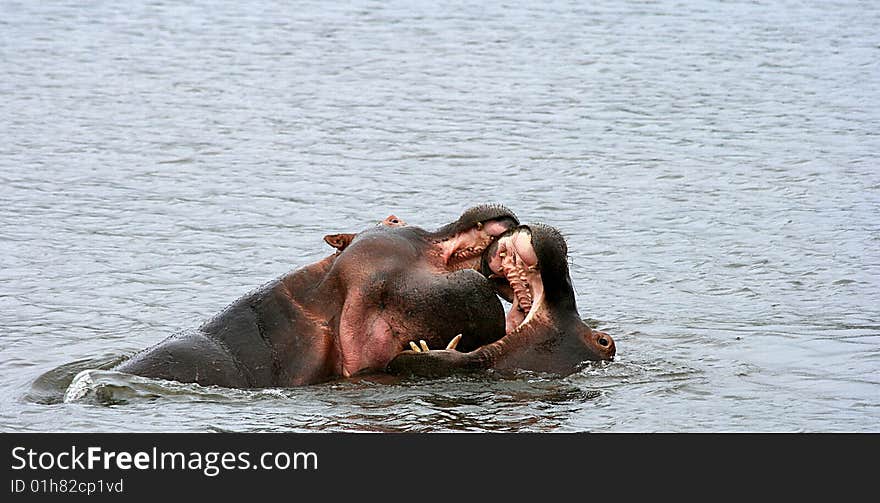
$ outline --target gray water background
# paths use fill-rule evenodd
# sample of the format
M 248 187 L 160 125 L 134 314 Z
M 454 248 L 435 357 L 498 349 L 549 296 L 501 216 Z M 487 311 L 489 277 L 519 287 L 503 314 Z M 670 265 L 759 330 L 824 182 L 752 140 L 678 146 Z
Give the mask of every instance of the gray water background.
M 127 1 L 1 2 L 0 19 L 0 431 L 880 431 L 880 4 L 873 1 L 630 1 L 501 3 L 417 2 Z M 435 229 L 480 202 L 502 202 L 527 222 L 542 221 L 558 227 L 569 240 L 571 270 L 580 312 L 617 338 L 618 358 L 564 378 L 525 373 L 512 379 L 489 375 L 432 380 L 342 381 L 294 389 L 245 391 L 162 383 L 97 371 L 87 375 L 81 399 L 61 399 L 75 373 L 121 358 L 204 320 L 256 286 L 328 254 L 323 234 L 360 230 L 393 213 L 416 225 Z

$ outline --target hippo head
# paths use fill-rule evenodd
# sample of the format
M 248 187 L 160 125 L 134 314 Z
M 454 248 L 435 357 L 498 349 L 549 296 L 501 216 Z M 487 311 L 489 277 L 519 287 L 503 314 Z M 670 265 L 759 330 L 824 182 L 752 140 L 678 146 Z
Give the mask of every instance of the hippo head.
M 508 346 L 494 357 L 496 367 L 513 367 L 554 372 L 564 374 L 573 372 L 582 361 L 612 360 L 616 351 L 614 341 L 608 334 L 591 329 L 579 316 L 568 266 L 567 247 L 565 240 L 557 229 L 543 224 L 519 225 L 499 236 L 485 251 L 481 265 L 482 272 L 494 283 L 500 295 L 513 303 L 506 317 L 506 330 L 508 335 L 502 346 Z
M 517 217 L 511 210 L 499 204 L 483 204 L 466 209 L 458 219 L 432 232 L 415 227 L 409 227 L 404 220 L 392 214 L 372 227 L 358 233 L 338 233 L 324 236 L 324 241 L 339 252 L 343 251 L 360 235 L 376 235 L 386 229 L 407 228 L 410 233 L 431 244 L 423 251 L 437 269 L 449 272 L 465 269 L 479 269 L 481 257 L 486 249 L 501 235 L 519 224 Z
M 325 235 L 323 239 L 327 244 L 341 252 L 348 247 L 357 235 L 356 233 L 339 233 L 335 234 Z M 404 220 L 392 214 L 376 224 L 377 227 L 388 227 L 392 228 L 397 227 L 404 227 L 407 225 Z

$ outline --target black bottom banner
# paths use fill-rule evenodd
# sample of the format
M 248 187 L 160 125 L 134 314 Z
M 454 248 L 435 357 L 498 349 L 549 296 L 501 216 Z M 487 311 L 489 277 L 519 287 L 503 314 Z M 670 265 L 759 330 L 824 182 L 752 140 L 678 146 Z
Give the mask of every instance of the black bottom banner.
M 758 491 L 756 483 L 804 488 L 834 487 L 835 495 L 872 480 L 879 438 L 876 434 L 648 434 L 129 434 L 6 434 L 1 434 L 6 501 L 79 497 L 124 499 L 151 497 L 220 497 L 231 500 L 277 495 L 288 499 L 357 497 L 392 501 L 434 494 L 468 495 L 468 501 L 481 494 L 494 498 L 508 495 L 537 494 L 553 498 L 571 494 L 594 497 L 602 493 L 614 496 L 646 491 L 652 494 L 681 494 L 709 482 L 721 483 L 725 491 Z

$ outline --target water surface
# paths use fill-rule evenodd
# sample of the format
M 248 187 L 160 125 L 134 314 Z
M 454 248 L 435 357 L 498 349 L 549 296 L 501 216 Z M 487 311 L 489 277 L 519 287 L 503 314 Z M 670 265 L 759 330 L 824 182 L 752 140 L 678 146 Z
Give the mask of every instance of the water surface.
M 880 431 L 880 5 L 865 1 L 714 2 L 542 2 L 528 7 L 498 3 L 396 2 L 306 3 L 293 9 L 285 2 L 1 2 L 0 3 L 0 431 Z M 63 399 L 70 380 L 83 369 L 100 369 L 181 329 L 192 327 L 266 281 L 327 255 L 324 234 L 361 230 L 391 213 L 430 229 L 455 219 L 469 205 L 489 201 L 507 204 L 525 221 L 552 223 L 567 236 L 579 310 L 616 338 L 619 355 L 612 364 L 593 364 L 566 378 L 525 373 L 511 378 L 489 375 L 432 380 L 352 380 L 292 389 L 242 391 L 155 382 L 99 370 L 86 373 L 77 392 Z

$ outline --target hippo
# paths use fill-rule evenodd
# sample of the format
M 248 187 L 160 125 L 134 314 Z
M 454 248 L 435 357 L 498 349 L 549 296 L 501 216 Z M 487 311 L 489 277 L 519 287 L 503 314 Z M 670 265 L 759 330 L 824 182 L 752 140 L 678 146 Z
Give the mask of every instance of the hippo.
M 424 340 L 433 345 L 445 345 L 462 340 L 461 350 L 471 351 L 505 336 L 504 311 L 493 286 L 479 271 L 484 251 L 501 235 L 520 224 L 513 212 L 500 205 L 481 205 L 466 210 L 459 219 L 432 232 L 410 225 L 393 215 L 364 232 L 326 235 L 324 240 L 337 250 L 331 256 L 286 274 L 240 298 L 197 328 L 178 332 L 116 366 L 113 370 L 153 378 L 235 388 L 292 387 L 380 371 L 413 339 Z
M 485 251 L 481 263 L 482 273 L 495 284 L 497 292 L 512 304 L 506 318 L 506 336 L 469 352 L 452 349 L 428 350 L 428 343 L 410 346 L 391 361 L 386 369 L 389 373 L 438 377 L 461 371 L 495 369 L 506 371 L 521 369 L 566 376 L 573 373 L 586 361 L 612 360 L 616 352 L 615 342 L 607 333 L 591 329 L 580 317 L 569 272 L 566 241 L 557 229 L 542 223 L 517 226 L 498 237 Z

